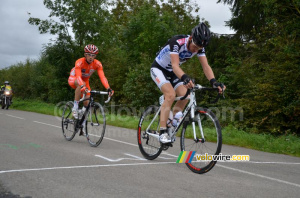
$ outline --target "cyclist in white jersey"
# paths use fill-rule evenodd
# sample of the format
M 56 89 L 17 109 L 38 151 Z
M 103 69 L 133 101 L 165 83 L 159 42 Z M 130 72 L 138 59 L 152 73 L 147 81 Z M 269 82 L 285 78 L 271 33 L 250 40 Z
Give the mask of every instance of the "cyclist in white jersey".
M 164 101 L 161 107 L 160 122 L 160 141 L 163 143 L 169 143 L 171 140 L 167 133 L 167 122 L 171 108 L 176 96 L 183 96 L 187 90 L 194 87 L 194 85 L 190 78 L 180 67 L 181 64 L 196 55 L 201 63 L 205 75 L 213 87 L 218 87 L 220 93 L 226 89 L 225 85 L 216 81 L 214 74 L 207 60 L 204 47 L 208 44 L 211 34 L 209 28 L 203 23 L 201 23 L 192 29 L 192 35 L 178 35 L 171 38 L 159 52 L 152 65 L 151 70 L 151 76 L 153 80 L 162 92 L 164 96 Z M 187 100 L 180 100 L 182 101 L 177 101 L 173 109 L 173 115 L 180 111 L 182 111 L 188 102 Z

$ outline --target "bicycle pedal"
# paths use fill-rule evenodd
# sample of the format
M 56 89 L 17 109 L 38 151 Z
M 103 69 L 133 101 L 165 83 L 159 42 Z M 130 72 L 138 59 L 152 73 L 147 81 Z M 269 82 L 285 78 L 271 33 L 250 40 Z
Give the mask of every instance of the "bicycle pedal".
M 162 150 L 166 150 L 170 147 L 173 147 L 173 144 L 171 143 L 164 143 L 166 144 L 162 144 Z
M 164 144 L 162 144 L 162 150 L 166 151 L 169 147 L 168 145 Z
M 171 143 L 167 143 L 164 145 L 171 147 L 173 147 L 173 144 Z
M 158 132 L 154 130 L 149 130 L 146 132 L 154 134 L 158 134 Z

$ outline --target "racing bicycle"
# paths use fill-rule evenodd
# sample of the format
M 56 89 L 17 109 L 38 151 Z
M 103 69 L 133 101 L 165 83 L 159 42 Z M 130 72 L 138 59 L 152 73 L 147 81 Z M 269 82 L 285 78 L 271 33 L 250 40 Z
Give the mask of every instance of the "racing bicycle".
M 207 88 L 198 84 L 193 88 L 188 90 L 184 97 L 176 97 L 175 101 L 188 99 L 190 101 L 183 111 L 182 116 L 174 130 L 169 130 L 168 134 L 172 142 L 163 144 L 159 140 L 160 124 L 160 116 L 161 106 L 164 100 L 164 96 L 160 96 L 160 106 L 152 105 L 146 108 L 146 109 L 142 114 L 139 121 L 137 134 L 138 144 L 140 151 L 145 158 L 149 160 L 154 160 L 160 155 L 162 151 L 172 147 L 176 139 L 176 135 L 182 125 L 180 144 L 181 151 L 195 151 L 194 157 L 186 163 L 188 168 L 195 173 L 202 174 L 211 170 L 217 162 L 213 160 L 203 161 L 199 160 L 199 156 L 206 155 L 217 155 L 221 152 L 222 142 L 222 136 L 220 123 L 214 113 L 208 108 L 197 107 L 195 91 L 200 91 L 201 96 L 204 91 L 214 92 L 214 91 L 218 92 L 218 88 Z M 212 103 L 218 102 L 221 94 L 217 94 L 216 98 Z
M 84 135 L 87 139 L 91 147 L 97 147 L 102 141 L 105 133 L 106 125 L 106 121 L 104 109 L 100 103 L 94 101 L 94 96 L 102 94 L 104 95 L 108 95 L 108 92 L 91 90 L 86 92 L 90 92 L 90 98 L 85 98 L 85 92 L 80 100 L 80 103 L 84 101 L 89 100 L 88 106 L 83 110 L 79 110 L 78 114 L 78 118 L 74 118 L 72 114 L 72 109 L 74 105 L 73 101 L 67 102 L 63 109 L 62 118 L 62 131 L 63 135 L 66 140 L 71 141 L 78 132 L 80 132 L 80 135 Z M 109 102 L 111 98 L 109 96 L 105 103 Z

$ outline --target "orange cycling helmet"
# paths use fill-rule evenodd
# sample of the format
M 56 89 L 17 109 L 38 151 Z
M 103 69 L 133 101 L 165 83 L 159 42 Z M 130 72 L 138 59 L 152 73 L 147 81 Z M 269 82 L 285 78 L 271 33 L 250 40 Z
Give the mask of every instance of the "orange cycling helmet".
M 98 52 L 99 52 L 97 47 L 95 45 L 91 44 L 87 45 L 86 45 L 84 49 L 85 53 L 98 54 Z

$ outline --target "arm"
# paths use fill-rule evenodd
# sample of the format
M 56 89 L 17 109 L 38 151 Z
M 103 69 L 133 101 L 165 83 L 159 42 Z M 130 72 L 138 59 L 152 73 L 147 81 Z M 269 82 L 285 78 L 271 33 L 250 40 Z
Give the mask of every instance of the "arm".
M 172 67 L 173 69 L 173 71 L 178 78 L 181 79 L 181 78 L 184 73 L 182 69 L 180 68 L 179 63 L 179 55 L 177 54 L 170 54 Z
M 206 56 L 199 56 L 198 58 L 202 66 L 204 74 L 205 74 L 206 78 L 210 81 L 210 80 L 215 78 L 214 75 L 214 74 L 211 68 L 208 63 Z
M 77 82 L 79 86 L 83 86 L 84 84 L 84 83 L 81 76 L 82 76 L 81 67 L 81 62 L 77 61 L 76 60 L 75 67 L 75 74 Z
M 216 81 L 214 74 L 211 68 L 208 63 L 206 56 L 199 56 L 198 58 L 201 64 L 205 75 L 210 82 L 213 87 L 218 87 L 219 91 L 219 93 L 222 93 L 226 88 L 226 86 L 225 85 L 220 86 L 222 85 Z M 222 86 L 223 86 L 223 90 L 222 91 Z
M 194 88 L 194 85 L 190 78 L 186 75 L 180 67 L 179 64 L 179 55 L 177 54 L 170 54 L 172 67 L 173 68 L 173 72 L 174 72 L 176 76 L 184 82 L 184 86 L 188 89 L 192 88 L 193 86 Z
M 108 85 L 108 81 L 104 74 L 103 68 L 101 62 L 100 65 L 97 70 L 99 78 L 100 78 L 101 82 L 106 89 L 110 88 L 109 83 Z

